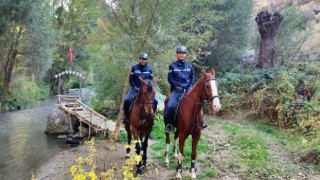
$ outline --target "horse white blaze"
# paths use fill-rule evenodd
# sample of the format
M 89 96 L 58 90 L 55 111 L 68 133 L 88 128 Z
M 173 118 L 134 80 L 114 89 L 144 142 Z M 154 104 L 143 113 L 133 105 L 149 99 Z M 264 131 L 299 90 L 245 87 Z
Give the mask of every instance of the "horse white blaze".
M 211 80 L 210 83 L 211 83 L 211 87 L 213 96 L 214 96 L 213 101 L 211 104 L 213 106 L 212 108 L 214 112 L 218 112 L 221 108 L 221 106 L 218 95 L 218 88 L 217 88 L 215 80 Z

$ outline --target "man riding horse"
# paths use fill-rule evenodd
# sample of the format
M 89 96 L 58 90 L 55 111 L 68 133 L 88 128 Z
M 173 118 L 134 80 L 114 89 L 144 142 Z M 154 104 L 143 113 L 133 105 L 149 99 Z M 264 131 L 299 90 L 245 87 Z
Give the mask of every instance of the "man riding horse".
M 191 90 L 194 84 L 194 74 L 192 65 L 184 58 L 186 58 L 187 48 L 184 46 L 179 46 L 176 50 L 177 56 L 177 60 L 170 65 L 169 64 L 168 81 L 171 87 L 171 92 L 169 100 L 164 112 L 164 119 L 167 121 L 166 132 L 171 133 L 173 132 L 173 127 L 177 106 L 179 100 L 187 91 Z M 208 127 L 205 124 L 203 128 L 204 128 Z
M 141 81 L 139 79 L 140 76 L 143 80 L 148 79 L 153 80 L 153 75 L 151 66 L 147 64 L 148 57 L 148 53 L 141 53 L 139 56 L 139 63 L 132 66 L 129 81 L 131 87 L 128 91 L 125 98 L 123 110 L 125 115 L 123 117 L 122 121 L 125 125 L 126 122 L 129 117 L 130 110 L 130 106 L 141 85 Z M 155 98 L 153 103 L 154 113 L 156 110 L 158 102 L 156 98 Z

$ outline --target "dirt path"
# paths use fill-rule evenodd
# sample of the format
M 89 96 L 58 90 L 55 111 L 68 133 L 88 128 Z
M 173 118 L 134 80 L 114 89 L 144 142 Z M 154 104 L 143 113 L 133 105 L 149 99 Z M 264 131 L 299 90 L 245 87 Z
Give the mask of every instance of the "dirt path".
M 215 177 L 210 179 L 221 179 L 226 180 L 233 179 L 252 179 L 245 176 L 247 170 L 237 167 L 237 157 L 231 142 L 234 138 L 232 134 L 228 133 L 223 130 L 224 123 L 231 123 L 241 128 L 246 128 L 264 138 L 266 141 L 271 160 L 270 169 L 266 169 L 266 171 L 276 171 L 278 172 L 273 174 L 282 174 L 280 175 L 270 175 L 270 173 L 262 176 L 261 179 L 320 179 L 320 174 L 314 170 L 312 166 L 302 163 L 291 153 L 286 151 L 285 146 L 268 134 L 264 132 L 254 129 L 253 125 L 246 121 L 225 121 L 209 120 L 208 123 L 210 125 L 208 129 L 203 131 L 203 135 L 210 150 L 206 153 L 198 154 L 197 163 L 198 174 L 212 168 L 216 173 Z M 70 166 L 74 164 L 74 161 L 78 155 L 84 156 L 88 154 L 88 145 L 82 145 L 71 150 L 62 152 L 35 174 L 37 180 L 48 179 L 58 180 L 69 179 L 73 179 L 70 175 Z M 98 167 L 96 171 L 98 175 L 105 169 L 113 168 L 117 171 L 121 168 L 125 161 L 124 155 L 125 153 L 123 144 L 114 145 L 104 140 L 102 141 L 97 141 L 95 145 L 97 152 L 95 157 Z M 142 179 L 155 180 L 173 179 L 175 175 L 175 168 L 169 168 L 165 167 L 163 162 L 158 162 L 158 160 L 152 160 L 151 155 L 158 152 L 150 151 L 148 159 L 151 165 L 145 170 L 146 174 Z M 184 162 L 183 179 L 189 179 L 185 177 L 190 177 L 189 170 L 185 169 L 190 166 L 190 162 Z M 114 175 L 116 179 L 123 179 L 120 171 Z M 155 174 L 155 169 L 157 169 L 159 173 Z M 112 149 L 116 149 L 116 151 L 111 151 Z

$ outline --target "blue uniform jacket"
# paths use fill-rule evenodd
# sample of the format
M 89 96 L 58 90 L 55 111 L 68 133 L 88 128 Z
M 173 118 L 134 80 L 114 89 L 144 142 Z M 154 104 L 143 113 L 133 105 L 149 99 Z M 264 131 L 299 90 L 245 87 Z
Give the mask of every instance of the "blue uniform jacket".
M 169 64 L 168 81 L 171 86 L 171 91 L 175 90 L 178 86 L 178 88 L 182 88 L 185 90 L 189 89 L 189 88 L 193 87 L 194 83 L 194 74 L 192 65 L 188 62 L 184 60 L 185 61 L 181 61 L 177 60 L 170 65 Z
M 145 65 L 143 65 L 139 63 L 135 65 L 133 65 L 131 70 L 129 82 L 132 88 L 136 90 L 138 90 L 140 88 L 141 84 L 139 77 L 141 77 L 143 79 L 148 79 L 153 80 L 152 68 L 147 64 Z

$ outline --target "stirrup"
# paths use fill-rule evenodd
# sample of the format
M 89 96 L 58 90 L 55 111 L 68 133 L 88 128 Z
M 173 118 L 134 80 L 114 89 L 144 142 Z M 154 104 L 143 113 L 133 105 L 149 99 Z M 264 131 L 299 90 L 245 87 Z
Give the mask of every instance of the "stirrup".
M 166 128 L 166 132 L 169 133 L 173 133 L 173 129 L 174 129 L 173 125 L 169 124 L 167 124 Z
M 124 115 L 122 118 L 122 123 L 125 124 L 127 123 L 127 119 Z
M 203 124 L 202 130 L 203 130 L 209 127 L 208 126 L 206 123 L 204 126 Z

